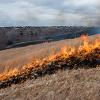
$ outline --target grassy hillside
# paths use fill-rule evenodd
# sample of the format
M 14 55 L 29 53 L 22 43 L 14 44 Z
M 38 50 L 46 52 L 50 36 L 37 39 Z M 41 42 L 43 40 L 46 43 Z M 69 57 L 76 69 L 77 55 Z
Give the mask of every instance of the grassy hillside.
M 100 98 L 100 84 L 99 86 L 100 78 L 100 70 L 99 65 L 97 68 L 85 69 L 79 69 L 75 70 L 75 69 L 63 71 L 59 71 L 56 73 L 51 75 L 47 75 L 43 77 L 39 77 L 38 79 L 34 80 L 35 79 L 29 80 L 28 79 L 25 83 L 14 85 L 11 86 L 13 87 L 9 87 L 5 89 L 0 90 L 0 99 L 3 100 L 8 100 L 12 99 L 17 100 L 86 100 L 84 99 L 91 100 L 99 100 Z M 19 48 L 10 49 L 2 51 L 0 51 L 0 67 L 1 65 L 0 70 L 3 71 L 4 71 L 4 69 L 14 68 L 16 67 L 20 67 L 29 61 L 34 58 L 44 58 L 44 57 L 59 51 L 61 47 L 65 46 L 66 45 L 77 46 L 83 42 L 78 38 L 77 39 L 63 40 L 55 42 L 39 44 L 33 46 L 33 45 L 25 47 Z M 97 36 L 91 36 L 89 37 L 92 42 L 95 38 L 98 38 L 98 34 Z M 5 67 L 6 66 L 8 67 Z
M 73 45 L 71 46 L 75 45 L 73 46 L 77 45 L 76 46 L 82 43 L 82 42 L 83 41 L 78 38 L 74 39 L 64 40 L 54 42 L 38 44 L 39 45 L 32 45 L 24 47 L 10 49 L 6 50 L 0 51 L 0 66 L 3 66 L 1 67 L 0 68 L 0 72 L 2 72 L 6 67 L 4 66 L 7 66 L 7 70 L 8 69 L 15 67 L 20 67 L 25 64 L 29 61 L 34 58 L 39 58 L 43 59 L 42 58 L 52 54 L 59 51 L 61 48 L 67 45 Z M 99 36 L 92 36 L 90 37 L 92 40 L 97 37 Z

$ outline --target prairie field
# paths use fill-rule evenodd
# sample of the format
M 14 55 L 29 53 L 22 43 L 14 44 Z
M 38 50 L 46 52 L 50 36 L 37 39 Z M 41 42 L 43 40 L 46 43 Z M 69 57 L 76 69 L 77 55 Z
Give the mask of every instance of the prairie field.
M 90 68 L 86 69 L 82 68 L 67 70 L 59 70 L 55 73 L 51 75 L 46 75 L 42 77 L 38 77 L 37 79 L 29 79 L 23 83 L 19 84 L 14 84 L 10 87 L 5 88 L 0 90 L 0 100 L 99 100 L 100 98 L 100 84 L 99 86 L 100 78 L 100 70 L 99 66 L 95 68 L 91 68 L 91 65 Z M 25 47 L 14 48 L 1 51 L 0 52 L 0 73 L 4 72 L 6 69 L 6 71 L 11 70 L 15 68 L 20 68 L 32 60 L 37 58 L 42 59 L 58 52 L 65 46 L 73 46 L 77 47 L 82 44 L 82 40 L 79 38 L 75 38 L 77 39 L 69 39 L 52 42 L 48 42 L 40 44 L 27 46 Z M 88 37 L 90 42 L 92 42 L 99 37 L 97 36 L 99 35 L 93 35 L 95 36 L 90 36 Z

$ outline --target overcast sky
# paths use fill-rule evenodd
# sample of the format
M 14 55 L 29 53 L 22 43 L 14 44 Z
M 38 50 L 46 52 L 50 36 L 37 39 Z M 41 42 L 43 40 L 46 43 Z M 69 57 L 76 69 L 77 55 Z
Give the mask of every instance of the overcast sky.
M 16 26 L 20 25 L 20 26 L 24 25 L 35 26 L 45 26 L 50 25 L 48 26 L 57 25 L 76 26 L 77 24 L 77 26 L 81 25 L 82 26 L 99 25 L 100 23 L 99 19 L 100 15 L 99 13 L 100 11 L 100 6 L 99 2 L 100 0 L 0 0 L 0 26 Z

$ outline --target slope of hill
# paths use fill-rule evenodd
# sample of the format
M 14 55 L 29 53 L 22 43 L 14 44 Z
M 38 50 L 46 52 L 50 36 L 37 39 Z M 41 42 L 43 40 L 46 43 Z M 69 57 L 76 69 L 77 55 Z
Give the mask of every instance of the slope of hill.
M 42 58 L 50 55 L 60 50 L 62 46 L 63 47 L 67 45 L 71 45 L 73 46 L 78 45 L 82 43 L 82 40 L 81 40 L 77 38 L 75 39 L 64 40 L 53 42 L 49 42 L 51 43 L 46 42 L 41 44 L 36 45 L 32 45 L 24 47 L 10 49 L 6 50 L 0 51 L 0 66 L 3 66 L 0 68 L 0 72 L 5 69 L 5 66 L 8 66 L 8 68 L 11 67 L 9 68 L 13 67 L 17 67 L 15 66 L 22 67 L 20 66 L 26 63 L 32 59 L 35 58 L 39 58 L 43 59 Z M 98 38 L 98 35 L 94 35 L 96 36 L 90 36 L 91 39 Z
M 98 67 L 99 68 L 89 69 L 82 69 L 74 70 L 60 71 L 55 74 L 48 76 L 50 75 L 44 76 L 46 77 L 39 78 L 36 80 L 28 80 L 23 84 L 14 85 L 11 87 L 5 88 L 7 89 L 0 90 L 0 100 L 99 100 L 100 98 L 100 68 Z
M 28 80 L 24 83 L 15 85 L 12 85 L 12 87 L 9 87 L 5 89 L 1 89 L 0 92 L 0 99 L 3 100 L 11 100 L 9 99 L 18 100 L 79 100 L 85 100 L 83 99 L 91 100 L 91 99 L 95 100 L 99 100 L 100 98 L 100 84 L 99 86 L 100 78 L 100 70 L 99 65 L 97 68 L 87 69 L 79 69 L 75 70 L 75 69 L 63 71 L 59 71 L 56 73 L 51 75 L 47 75 L 43 77 L 41 77 L 35 80 L 34 79 L 30 80 Z M 15 67 L 22 67 L 20 66 L 26 63 L 33 58 L 42 58 L 60 50 L 60 48 L 66 45 L 72 45 L 76 46 L 82 43 L 82 42 L 78 37 L 77 39 L 63 40 L 49 43 L 45 43 L 36 45 L 26 46 L 28 47 L 17 48 L 1 51 L 0 52 L 0 64 L 3 64 L 0 66 L 5 66 L 6 63 L 8 67 L 8 68 Z M 98 34 L 97 36 L 91 36 L 90 38 L 92 42 L 95 38 L 98 38 Z M 5 68 L 0 67 L 0 70 L 4 71 Z M 10 66 L 13 65 L 15 66 Z M 20 65 L 17 65 L 18 64 Z

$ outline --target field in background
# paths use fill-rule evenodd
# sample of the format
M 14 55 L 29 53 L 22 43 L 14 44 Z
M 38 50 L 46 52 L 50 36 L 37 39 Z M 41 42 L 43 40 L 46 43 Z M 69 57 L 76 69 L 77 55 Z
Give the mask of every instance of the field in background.
M 37 44 L 42 43 L 46 41 L 56 41 L 66 39 L 70 39 L 78 37 L 82 35 L 82 34 L 86 34 L 91 35 L 98 34 L 99 30 L 100 32 L 100 27 L 84 27 L 80 26 L 76 27 L 72 26 L 69 27 L 65 26 L 60 26 L 44 27 L 35 27 L 28 26 L 24 27 L 0 27 L 0 50 L 3 50 L 9 48 L 17 47 L 26 46 L 32 44 Z

